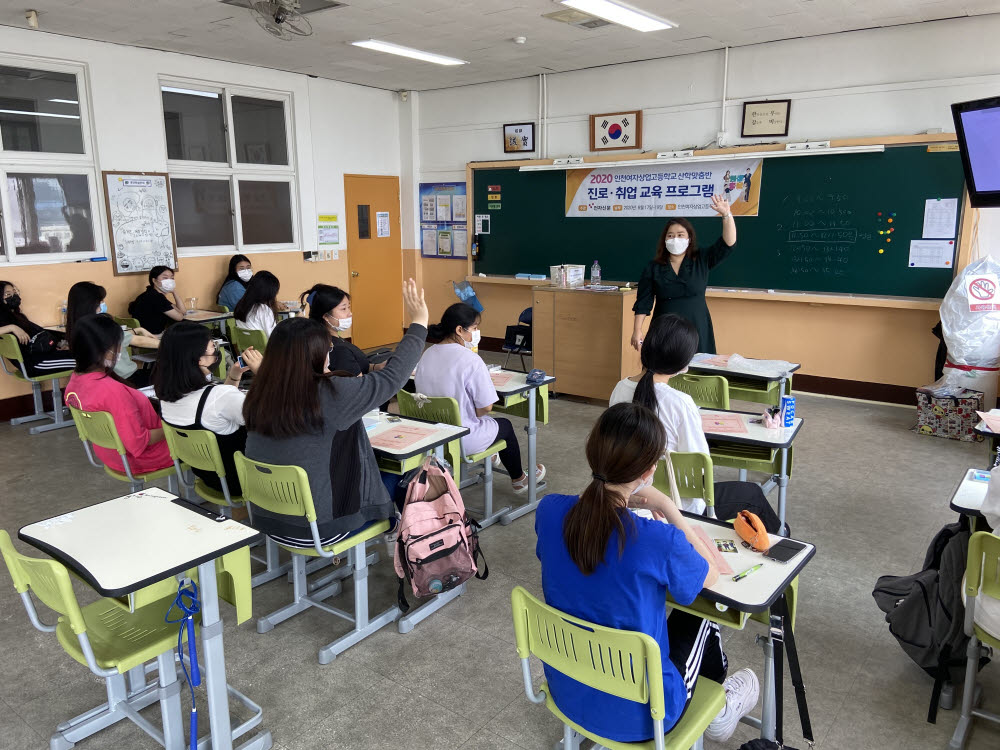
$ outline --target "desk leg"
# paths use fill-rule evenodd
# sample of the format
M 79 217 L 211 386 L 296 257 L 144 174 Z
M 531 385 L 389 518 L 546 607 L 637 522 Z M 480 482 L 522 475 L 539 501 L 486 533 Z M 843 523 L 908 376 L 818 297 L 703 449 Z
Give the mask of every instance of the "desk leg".
M 525 429 L 528 436 L 528 465 L 527 469 L 528 481 L 528 503 L 504 514 L 499 518 L 501 525 L 508 525 L 518 518 L 534 511 L 538 504 L 538 490 L 543 489 L 547 485 L 543 482 L 539 487 L 536 483 L 537 448 L 536 443 L 537 428 L 536 413 L 536 388 L 532 388 L 528 393 L 528 425 Z
M 761 738 L 767 740 L 774 740 L 776 727 L 775 682 L 776 677 L 774 667 L 774 642 L 772 633 L 777 619 L 772 616 L 767 638 L 762 639 L 762 646 L 764 653 L 764 674 L 761 719 Z
M 785 521 L 786 515 L 786 501 L 787 487 L 789 479 L 787 473 L 787 466 L 788 448 L 781 448 L 780 474 L 778 480 L 779 485 L 778 490 L 778 514 L 781 527 L 778 533 L 782 536 L 786 535 Z

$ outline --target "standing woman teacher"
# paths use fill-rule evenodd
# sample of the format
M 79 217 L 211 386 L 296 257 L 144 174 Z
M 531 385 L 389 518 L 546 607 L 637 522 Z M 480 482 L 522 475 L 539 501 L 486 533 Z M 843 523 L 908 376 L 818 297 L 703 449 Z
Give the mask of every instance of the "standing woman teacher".
M 669 313 L 675 313 L 691 321 L 699 333 L 698 351 L 714 354 L 716 350 L 713 327 L 705 296 L 710 271 L 727 258 L 735 247 L 737 236 L 735 223 L 729 202 L 722 195 L 716 194 L 711 198 L 712 208 L 722 217 L 722 236 L 706 250 L 699 250 L 694 229 L 690 222 L 683 218 L 670 218 L 661 234 L 656 256 L 643 271 L 638 284 L 637 299 L 632 309 L 635 314 L 631 344 L 637 350 L 641 348 L 643 323 L 651 311 L 654 317 Z

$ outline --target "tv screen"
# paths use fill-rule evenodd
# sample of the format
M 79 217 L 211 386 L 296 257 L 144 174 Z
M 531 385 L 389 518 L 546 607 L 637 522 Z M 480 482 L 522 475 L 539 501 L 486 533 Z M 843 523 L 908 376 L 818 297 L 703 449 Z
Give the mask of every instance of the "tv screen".
M 975 207 L 1000 206 L 1000 96 L 976 101 L 953 104 L 952 108 L 971 204 Z

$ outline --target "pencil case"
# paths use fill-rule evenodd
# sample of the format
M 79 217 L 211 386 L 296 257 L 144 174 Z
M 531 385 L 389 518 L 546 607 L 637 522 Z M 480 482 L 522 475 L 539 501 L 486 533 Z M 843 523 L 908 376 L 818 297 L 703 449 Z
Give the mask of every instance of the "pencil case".
M 743 541 L 747 543 L 754 549 L 760 552 L 765 552 L 769 550 L 770 540 L 768 533 L 762 521 L 756 514 L 745 510 L 739 512 L 734 521 L 734 529 Z

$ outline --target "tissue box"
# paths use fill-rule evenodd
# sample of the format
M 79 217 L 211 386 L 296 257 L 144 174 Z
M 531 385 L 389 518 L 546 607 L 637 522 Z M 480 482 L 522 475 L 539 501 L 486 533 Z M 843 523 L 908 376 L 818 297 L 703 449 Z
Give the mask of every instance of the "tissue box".
M 921 388 L 916 390 L 917 410 L 917 422 L 916 429 L 917 433 L 970 442 L 981 442 L 984 438 L 973 431 L 979 420 L 976 410 L 983 410 L 984 397 L 982 392 L 967 390 L 961 396 L 935 396 L 928 390 Z

